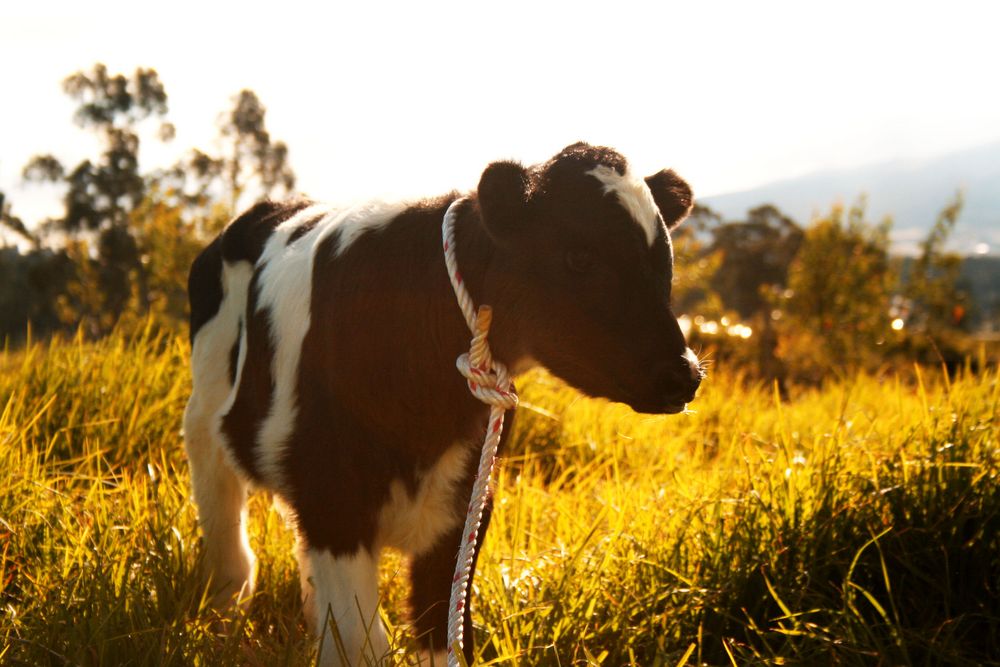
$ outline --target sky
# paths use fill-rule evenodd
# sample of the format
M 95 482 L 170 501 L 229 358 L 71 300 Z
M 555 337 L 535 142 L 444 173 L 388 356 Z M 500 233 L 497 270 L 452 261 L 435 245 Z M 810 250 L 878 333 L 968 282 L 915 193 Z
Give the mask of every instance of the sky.
M 426 2 L 170 2 L 37 2 L 0 5 L 0 189 L 28 224 L 60 210 L 54 189 L 21 183 L 21 168 L 34 153 L 52 153 L 70 165 L 98 153 L 94 139 L 72 123 L 73 106 L 59 85 L 65 76 L 103 61 L 112 72 L 132 72 L 137 66 L 156 68 L 169 96 L 169 118 L 179 130 L 170 145 L 143 144 L 143 169 L 171 164 L 192 147 L 212 149 L 219 117 L 239 89 L 252 88 L 264 103 L 272 136 L 288 143 L 300 190 L 318 199 L 341 201 L 373 197 L 414 197 L 473 187 L 491 160 L 511 158 L 537 163 L 578 139 L 617 147 L 642 174 L 673 166 L 703 196 L 740 190 L 814 171 L 900 159 L 917 160 L 1000 139 L 999 6 L 996 2 L 727 2 Z

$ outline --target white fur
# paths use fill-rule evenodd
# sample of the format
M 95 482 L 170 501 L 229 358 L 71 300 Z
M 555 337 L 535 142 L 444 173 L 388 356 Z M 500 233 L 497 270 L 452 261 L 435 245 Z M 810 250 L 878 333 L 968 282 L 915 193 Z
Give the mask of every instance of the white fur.
M 701 377 L 701 371 L 699 361 L 697 355 L 690 348 L 686 348 L 684 354 L 682 355 L 688 363 L 693 380 L 699 380 Z
M 268 309 L 274 350 L 271 373 L 274 380 L 274 397 L 270 411 L 262 424 L 257 439 L 258 468 L 267 485 L 275 490 L 284 491 L 285 485 L 281 471 L 281 462 L 298 413 L 296 390 L 302 343 L 310 324 L 312 280 L 316 252 L 324 240 L 337 230 L 342 232 L 335 252 L 338 257 L 365 231 L 386 224 L 405 209 L 405 204 L 375 203 L 342 210 L 326 209 L 324 218 L 293 244 L 287 246 L 287 239 L 303 222 L 325 211 L 316 207 L 307 208 L 280 225 L 269 239 L 258 262 L 259 268 L 257 310 Z
M 586 173 L 593 176 L 603 184 L 605 193 L 615 193 L 619 201 L 645 233 L 648 245 L 652 246 L 658 230 L 663 224 L 660 217 L 659 212 L 652 194 L 644 179 L 635 175 L 628 169 L 624 175 L 619 174 L 614 168 L 604 165 L 600 165 Z
M 332 224 L 342 230 L 335 255 L 340 256 L 365 232 L 376 229 L 386 224 L 403 212 L 408 206 L 404 203 L 389 203 L 376 200 L 349 208 Z
M 378 612 L 378 560 L 362 548 L 352 555 L 335 557 L 326 551 L 309 549 L 305 553 L 311 575 L 313 608 L 312 613 L 316 627 L 321 628 L 319 665 L 326 667 L 353 665 L 379 664 L 389 651 L 389 643 Z
M 287 245 L 289 236 L 304 222 L 323 212 L 311 207 L 300 212 L 277 227 L 265 245 L 257 265 L 258 274 L 255 313 L 265 309 L 269 316 L 273 355 L 271 367 L 274 389 L 270 410 L 262 422 L 257 438 L 255 453 L 257 468 L 266 485 L 275 490 L 285 491 L 280 464 L 285 445 L 292 432 L 298 411 L 295 395 L 302 343 L 310 324 L 312 268 L 315 245 L 326 228 L 322 220 L 292 245 Z
M 225 268 L 223 276 L 223 299 L 218 313 L 200 329 L 193 343 L 192 354 L 192 392 L 184 414 L 184 438 L 191 471 L 193 491 L 204 536 L 205 558 L 213 584 L 215 605 L 221 607 L 252 594 L 255 563 L 246 530 L 247 521 L 245 477 L 237 473 L 218 432 L 216 418 L 231 393 L 229 370 L 229 353 L 238 336 L 240 318 L 245 309 L 246 289 L 252 270 L 248 262 Z
M 454 486 L 462 477 L 472 451 L 468 445 L 456 445 L 449 449 L 432 467 L 419 477 L 417 493 L 411 496 L 405 484 L 397 479 L 390 484 L 389 499 L 380 511 L 378 538 L 380 546 L 390 546 L 414 555 L 419 555 L 429 550 L 446 533 L 460 523 L 463 518 L 454 503 Z M 459 545 L 455 544 L 456 554 Z

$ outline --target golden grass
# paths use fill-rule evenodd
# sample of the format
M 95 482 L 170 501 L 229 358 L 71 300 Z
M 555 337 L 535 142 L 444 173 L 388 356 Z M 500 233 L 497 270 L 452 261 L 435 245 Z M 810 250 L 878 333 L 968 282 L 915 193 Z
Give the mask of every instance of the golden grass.
M 481 664 L 555 665 L 834 664 L 979 664 L 1000 660 L 1000 415 L 1000 385 L 996 367 L 947 379 L 938 369 L 917 369 L 909 378 L 858 376 L 779 401 L 773 391 L 720 368 L 712 374 L 688 416 L 638 416 L 622 406 L 583 398 L 543 372 L 519 380 L 523 402 L 498 479 L 498 501 L 477 576 L 475 611 Z M 0 664 L 310 664 L 313 649 L 302 623 L 290 535 L 266 495 L 254 496 L 252 536 L 260 561 L 258 592 L 244 614 L 228 624 L 208 610 L 198 567 L 198 539 L 179 430 L 188 388 L 187 341 L 146 331 L 87 343 L 80 338 L 32 344 L 0 358 Z M 402 617 L 402 559 L 393 555 L 383 567 L 385 614 L 396 632 L 400 659 L 412 648 Z

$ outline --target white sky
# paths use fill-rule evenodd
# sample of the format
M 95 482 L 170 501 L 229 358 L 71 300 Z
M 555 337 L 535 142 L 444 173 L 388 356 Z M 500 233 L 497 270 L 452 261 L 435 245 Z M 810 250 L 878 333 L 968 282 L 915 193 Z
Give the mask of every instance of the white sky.
M 298 2 L 226 4 L 204 0 L 200 2 L 33 2 L 31 10 L 0 6 L 0 187 L 26 222 L 59 208 L 50 191 L 20 184 L 20 170 L 32 154 L 51 151 L 70 165 L 97 152 L 92 139 L 72 123 L 73 104 L 60 91 L 63 77 L 102 61 L 114 72 L 129 72 L 139 65 L 156 68 L 165 84 L 178 137 L 166 149 L 144 144 L 144 165 L 169 164 L 190 147 L 211 147 L 218 117 L 241 87 L 253 88 L 267 107 L 271 135 L 288 143 L 301 190 L 321 199 L 430 194 L 473 186 L 489 160 L 510 157 L 536 162 L 579 139 L 618 147 L 642 173 L 673 166 L 701 196 L 736 190 L 816 170 L 903 158 L 918 159 L 1000 138 L 1000 5 L 995 2 L 648 2 L 411 2 Z

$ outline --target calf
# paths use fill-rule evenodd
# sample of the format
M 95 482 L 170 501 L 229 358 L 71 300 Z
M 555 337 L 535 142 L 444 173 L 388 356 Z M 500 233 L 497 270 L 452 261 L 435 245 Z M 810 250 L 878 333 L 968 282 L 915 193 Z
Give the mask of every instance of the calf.
M 411 556 L 411 611 L 419 642 L 434 664 L 443 665 L 450 583 L 489 408 L 473 397 L 453 365 L 471 336 L 447 277 L 441 249 L 441 220 L 458 193 L 411 204 L 372 204 L 340 210 L 306 201 L 258 204 L 234 220 L 196 259 L 189 277 L 193 387 L 184 422 L 186 446 L 216 602 L 223 606 L 252 592 L 255 561 L 246 533 L 246 495 L 248 483 L 274 491 L 290 508 L 297 529 L 302 590 L 309 620 L 322 638 L 321 664 L 376 662 L 388 652 L 388 641 L 378 617 L 377 564 L 382 547 L 396 547 Z M 691 189 L 670 170 L 639 179 L 616 151 L 580 143 L 533 168 L 506 161 L 489 164 L 475 190 L 455 208 L 456 255 L 463 279 L 475 303 L 493 306 L 490 342 L 494 355 L 516 373 L 540 364 L 583 392 L 621 402 L 646 413 L 677 413 L 693 398 L 703 374 L 670 309 L 672 253 L 669 231 L 688 214 Z M 471 613 L 465 606 L 465 657 L 472 658 Z

